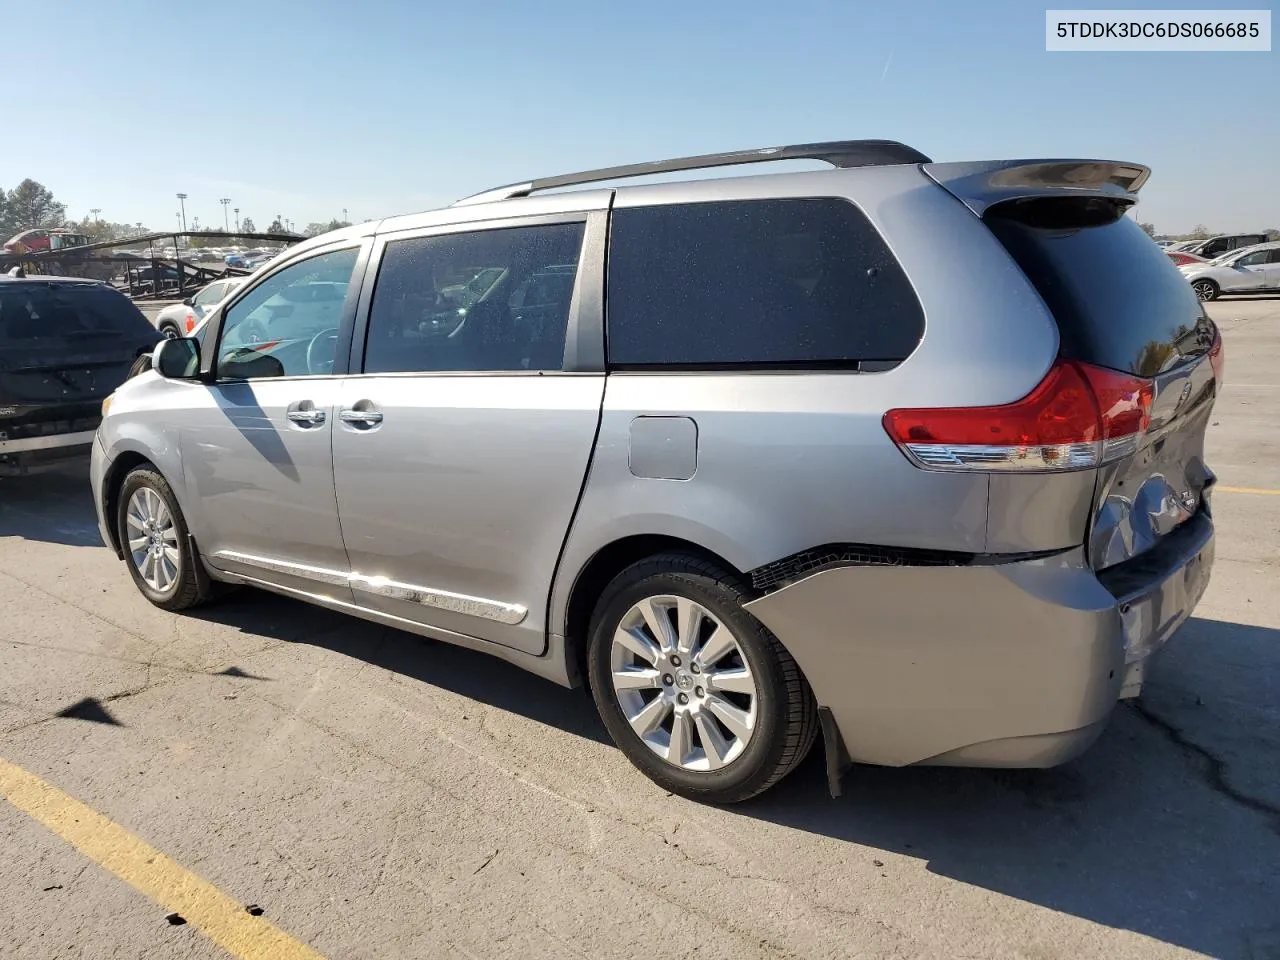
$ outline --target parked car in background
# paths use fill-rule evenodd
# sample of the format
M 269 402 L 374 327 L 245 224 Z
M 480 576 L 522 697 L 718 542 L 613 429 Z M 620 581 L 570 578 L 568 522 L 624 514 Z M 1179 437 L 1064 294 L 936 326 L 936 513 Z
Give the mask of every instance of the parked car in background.
M 1211 262 L 1185 265 L 1179 268 L 1201 301 L 1212 301 L 1223 293 L 1250 293 L 1280 291 L 1280 241 L 1273 241 L 1234 251 Z
M 1180 267 L 1187 264 L 1205 263 L 1209 261 L 1205 258 L 1189 253 L 1184 250 L 1170 250 L 1165 250 L 1166 254 L 1175 265 Z
M 243 281 L 241 277 L 230 277 L 213 281 L 192 296 L 185 299 L 181 303 L 171 305 L 162 309 L 156 318 L 156 327 L 164 337 L 189 336 L 201 319 L 219 302 L 240 286 Z
M 294 246 L 211 311 L 199 336 L 161 342 L 153 366 L 111 397 L 94 449 L 90 476 L 102 534 L 150 603 L 177 612 L 212 598 L 218 582 L 255 585 L 348 614 L 493 654 L 569 687 L 588 682 L 605 727 L 632 762 L 664 789 L 703 801 L 737 802 L 769 788 L 800 763 L 821 731 L 833 783 L 848 763 L 1052 767 L 1078 754 L 1099 736 L 1118 700 L 1138 694 L 1149 660 L 1193 610 L 1207 584 L 1215 546 L 1204 438 L 1221 379 L 1222 340 L 1197 297 L 1127 212 L 1150 171 L 1130 162 L 1015 160 L 941 164 L 892 141 L 849 141 L 698 157 L 525 181 L 434 211 L 344 228 Z M 559 191 L 637 176 L 762 161 L 826 160 L 835 170 Z M 442 336 L 430 321 L 450 288 L 482 275 L 483 292 Z
M 1180 252 L 1193 255 L 1205 260 L 1212 260 L 1234 250 L 1262 243 L 1268 240 L 1265 233 L 1244 233 L 1231 235 L 1221 235 L 1191 243 Z
M 101 401 L 124 382 L 134 359 L 149 352 L 161 337 L 131 300 L 104 283 L 76 279 L 39 276 L 22 278 L 0 277 L 0 476 L 26 473 L 87 455 L 100 418 Z

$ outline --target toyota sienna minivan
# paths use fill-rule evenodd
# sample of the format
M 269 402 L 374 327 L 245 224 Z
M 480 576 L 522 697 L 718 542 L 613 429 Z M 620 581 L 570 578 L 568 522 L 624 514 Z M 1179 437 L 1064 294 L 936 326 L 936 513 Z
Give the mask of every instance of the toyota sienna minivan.
M 833 791 L 848 763 L 1047 767 L 1075 757 L 1099 735 L 1118 700 L 1138 694 L 1149 659 L 1189 615 L 1205 589 L 1213 558 L 1212 483 L 1203 440 L 1223 369 L 1220 334 L 1170 260 L 1127 215 L 1150 171 L 1136 163 L 1061 159 L 939 163 L 895 141 L 847 141 L 687 158 L 526 181 L 462 200 L 446 209 L 349 227 L 294 246 L 214 309 L 200 338 L 161 342 L 152 366 L 109 397 L 93 448 L 92 482 L 102 533 L 148 601 L 178 612 L 241 583 L 497 656 L 566 686 L 587 685 L 617 746 L 661 787 L 702 801 L 737 802 L 765 790 L 797 766 L 821 733 Z M 758 164 L 744 177 L 635 184 L 636 175 Z M 769 160 L 825 160 L 830 171 L 757 173 Z

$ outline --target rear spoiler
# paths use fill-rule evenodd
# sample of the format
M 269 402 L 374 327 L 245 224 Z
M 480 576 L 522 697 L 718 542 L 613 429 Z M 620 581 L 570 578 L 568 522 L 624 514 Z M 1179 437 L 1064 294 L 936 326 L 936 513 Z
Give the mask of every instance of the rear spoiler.
M 1150 176 L 1149 168 L 1139 164 L 1115 161 L 1076 159 L 1023 159 L 1013 160 L 922 164 L 922 171 L 980 216 L 993 205 L 1009 200 L 1043 197 L 1072 196 L 1109 198 L 1131 204 L 1137 202 L 1137 193 Z

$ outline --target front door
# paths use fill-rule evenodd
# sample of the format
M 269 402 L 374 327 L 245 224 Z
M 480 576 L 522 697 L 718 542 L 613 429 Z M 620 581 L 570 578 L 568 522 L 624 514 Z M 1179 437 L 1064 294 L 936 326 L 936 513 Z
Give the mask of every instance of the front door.
M 584 235 L 604 224 L 580 214 L 570 219 L 392 237 L 385 241 L 370 307 L 362 366 L 342 384 L 334 436 L 335 487 L 357 604 L 409 620 L 538 654 L 544 649 L 547 605 L 552 578 L 584 481 L 596 433 L 604 386 L 604 371 L 573 372 L 577 329 L 588 312 L 598 332 L 600 255 L 583 257 Z M 597 295 L 583 296 L 583 288 L 595 284 Z
M 1272 251 L 1262 250 L 1236 258 L 1233 267 L 1233 289 L 1241 291 L 1250 291 L 1266 289 L 1272 285 L 1269 274 L 1273 266 L 1270 262 Z
M 333 370 L 341 330 L 353 314 L 358 291 L 349 289 L 360 248 L 348 245 L 291 263 L 250 288 L 225 309 L 214 348 L 214 383 L 195 392 L 182 414 L 181 445 L 188 486 L 197 496 L 201 529 L 196 533 L 202 552 L 215 566 L 263 581 L 349 602 L 348 567 L 337 515 L 332 466 L 333 421 L 342 380 Z

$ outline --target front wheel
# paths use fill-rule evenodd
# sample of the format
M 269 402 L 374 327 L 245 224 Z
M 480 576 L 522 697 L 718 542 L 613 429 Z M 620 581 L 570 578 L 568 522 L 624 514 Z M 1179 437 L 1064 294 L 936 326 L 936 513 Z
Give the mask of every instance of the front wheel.
M 1193 290 L 1200 301 L 1205 302 L 1215 300 L 1219 295 L 1220 291 L 1218 285 L 1210 280 L 1205 279 L 1194 282 L 1192 285 Z
M 177 339 L 180 335 L 179 329 L 174 325 L 170 324 L 164 324 L 159 328 L 159 332 L 166 338 L 171 339 Z
M 730 803 L 747 799 L 773 786 L 805 758 L 819 728 L 813 696 L 795 661 L 767 629 L 742 608 L 750 598 L 736 577 L 712 563 L 676 553 L 642 560 L 623 571 L 605 588 L 592 620 L 588 667 L 592 694 L 603 721 L 617 745 L 640 770 L 665 789 L 703 802 Z
M 118 497 L 117 531 L 130 574 L 139 590 L 151 603 L 165 610 L 180 611 L 208 600 L 210 588 L 198 574 L 196 566 L 200 561 L 193 553 L 185 522 L 171 489 L 163 477 L 154 469 L 140 467 L 127 474 Z

